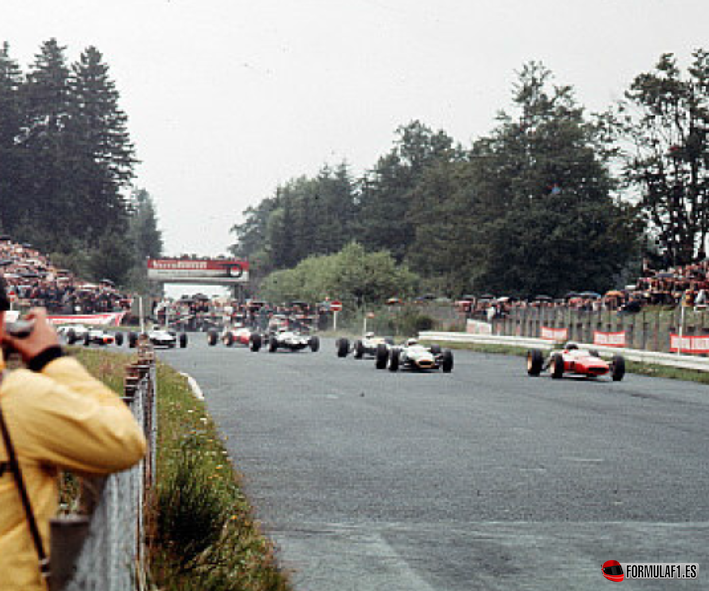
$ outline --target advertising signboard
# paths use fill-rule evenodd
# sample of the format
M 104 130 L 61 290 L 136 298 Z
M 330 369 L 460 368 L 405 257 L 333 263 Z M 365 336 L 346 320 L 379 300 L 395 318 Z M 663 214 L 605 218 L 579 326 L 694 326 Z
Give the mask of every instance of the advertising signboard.
M 225 285 L 242 284 L 248 282 L 249 276 L 249 262 L 235 259 L 148 259 L 147 264 L 148 280 L 166 283 L 212 284 Z

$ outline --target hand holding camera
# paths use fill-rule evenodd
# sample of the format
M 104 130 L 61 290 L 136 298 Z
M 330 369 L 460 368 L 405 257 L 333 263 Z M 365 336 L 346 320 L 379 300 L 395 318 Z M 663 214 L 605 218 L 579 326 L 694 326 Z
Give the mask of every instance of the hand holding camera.
M 59 339 L 57 333 L 47 320 L 47 314 L 45 308 L 34 308 L 28 313 L 25 319 L 6 324 L 3 339 L 3 344 L 18 352 L 25 362 L 35 357 L 47 348 L 59 345 Z

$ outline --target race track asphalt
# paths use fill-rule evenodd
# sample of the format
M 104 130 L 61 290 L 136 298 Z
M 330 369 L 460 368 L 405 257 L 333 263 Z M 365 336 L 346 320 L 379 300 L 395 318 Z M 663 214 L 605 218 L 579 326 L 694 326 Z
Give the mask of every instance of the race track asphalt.
M 629 375 L 621 382 L 527 377 L 523 358 L 456 351 L 453 374 L 376 371 L 373 360 L 337 359 L 333 340 L 324 340 L 320 352 L 251 352 L 244 348 L 207 347 L 205 335 L 192 334 L 188 349 L 159 352 L 160 358 L 197 379 L 212 415 L 228 439 L 228 447 L 266 530 L 278 546 L 281 563 L 292 571 L 297 591 L 349 591 L 594 590 L 610 583 L 601 577 L 601 565 L 610 558 L 623 562 L 700 563 L 698 581 L 632 581 L 632 589 L 708 589 L 709 585 L 709 387 L 691 383 Z

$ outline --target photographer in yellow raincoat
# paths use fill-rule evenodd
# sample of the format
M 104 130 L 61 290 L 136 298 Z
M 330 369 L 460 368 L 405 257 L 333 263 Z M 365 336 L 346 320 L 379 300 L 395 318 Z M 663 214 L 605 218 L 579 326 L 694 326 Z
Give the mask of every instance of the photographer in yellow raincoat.
M 56 333 L 46 319 L 46 312 L 42 309 L 33 310 L 28 316 L 35 325 L 27 338 L 11 338 L 5 330 L 5 312 L 9 309 L 3 281 L 0 276 L 0 340 L 20 353 L 27 367 L 8 372 L 0 354 L 0 369 L 3 373 L 0 389 L 0 407 L 9 432 L 45 553 L 49 548 L 49 521 L 56 513 L 58 502 L 57 470 L 66 469 L 95 474 L 105 474 L 126 469 L 139 461 L 147 451 L 145 438 L 129 409 L 113 391 L 91 376 L 79 362 L 63 354 Z M 0 438 L 0 591 L 44 591 L 47 585 L 40 574 L 37 545 L 33 539 L 16 481 L 10 468 L 7 446 Z

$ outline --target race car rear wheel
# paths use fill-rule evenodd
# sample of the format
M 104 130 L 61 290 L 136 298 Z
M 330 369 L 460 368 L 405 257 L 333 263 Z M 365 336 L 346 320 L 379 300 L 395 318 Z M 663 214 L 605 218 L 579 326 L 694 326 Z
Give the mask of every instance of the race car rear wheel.
M 207 336 L 207 341 L 209 346 L 214 346 L 217 344 L 218 338 L 218 334 L 216 330 L 209 330 Z
M 229 332 L 228 332 L 224 335 L 223 339 L 224 343 L 227 347 L 232 347 L 234 343 L 234 337 L 233 333 Z
M 124 341 L 124 334 L 121 332 L 117 332 L 115 335 L 115 344 L 118 346 L 122 346 Z
M 250 348 L 252 352 L 258 352 L 262 345 L 262 340 L 261 335 L 257 333 L 250 334 Z
M 376 357 L 376 369 L 384 369 L 386 368 L 389 356 L 389 351 L 388 347 L 384 344 L 380 344 L 377 346 Z
M 564 370 L 564 360 L 562 355 L 557 353 L 552 357 L 551 364 L 551 370 L 552 368 L 551 377 L 554 379 L 559 379 L 563 376 Z
M 276 351 L 278 347 L 278 343 L 275 337 L 276 336 L 269 338 L 269 347 L 268 351 L 272 353 Z
M 129 332 L 128 337 L 128 344 L 129 348 L 134 348 L 137 346 L 138 336 L 135 332 Z
M 392 349 L 389 360 L 389 370 L 393 372 L 398 371 L 400 364 L 400 349 Z
M 188 343 L 188 338 L 186 333 L 181 333 L 179 336 L 179 344 L 180 348 L 186 348 Z
M 615 355 L 612 360 L 611 365 L 611 376 L 613 381 L 621 381 L 625 374 L 625 362 L 624 358 L 620 355 Z
M 362 359 L 364 355 L 365 351 L 365 348 L 363 343 L 362 340 L 358 339 L 359 340 L 356 340 L 354 345 L 355 357 L 357 359 Z
M 543 367 L 544 359 L 542 352 L 538 349 L 532 349 L 527 352 L 527 369 L 528 375 L 536 377 L 540 375 Z
M 341 337 L 343 338 L 338 339 L 336 343 L 337 349 L 337 357 L 343 358 L 347 356 L 349 351 L 349 342 L 347 338 Z
M 442 359 L 441 368 L 444 373 L 450 373 L 453 368 L 453 355 L 451 349 L 444 349 L 442 352 Z
M 83 341 L 84 346 L 88 347 L 89 346 L 91 342 L 90 335 L 87 333 L 84 338 L 84 343 Z
M 320 345 L 320 341 L 318 336 L 311 336 L 309 340 L 309 346 L 312 352 L 317 352 L 319 349 Z
M 69 345 L 73 345 L 77 340 L 76 332 L 72 329 L 70 329 L 67 333 L 67 342 Z

